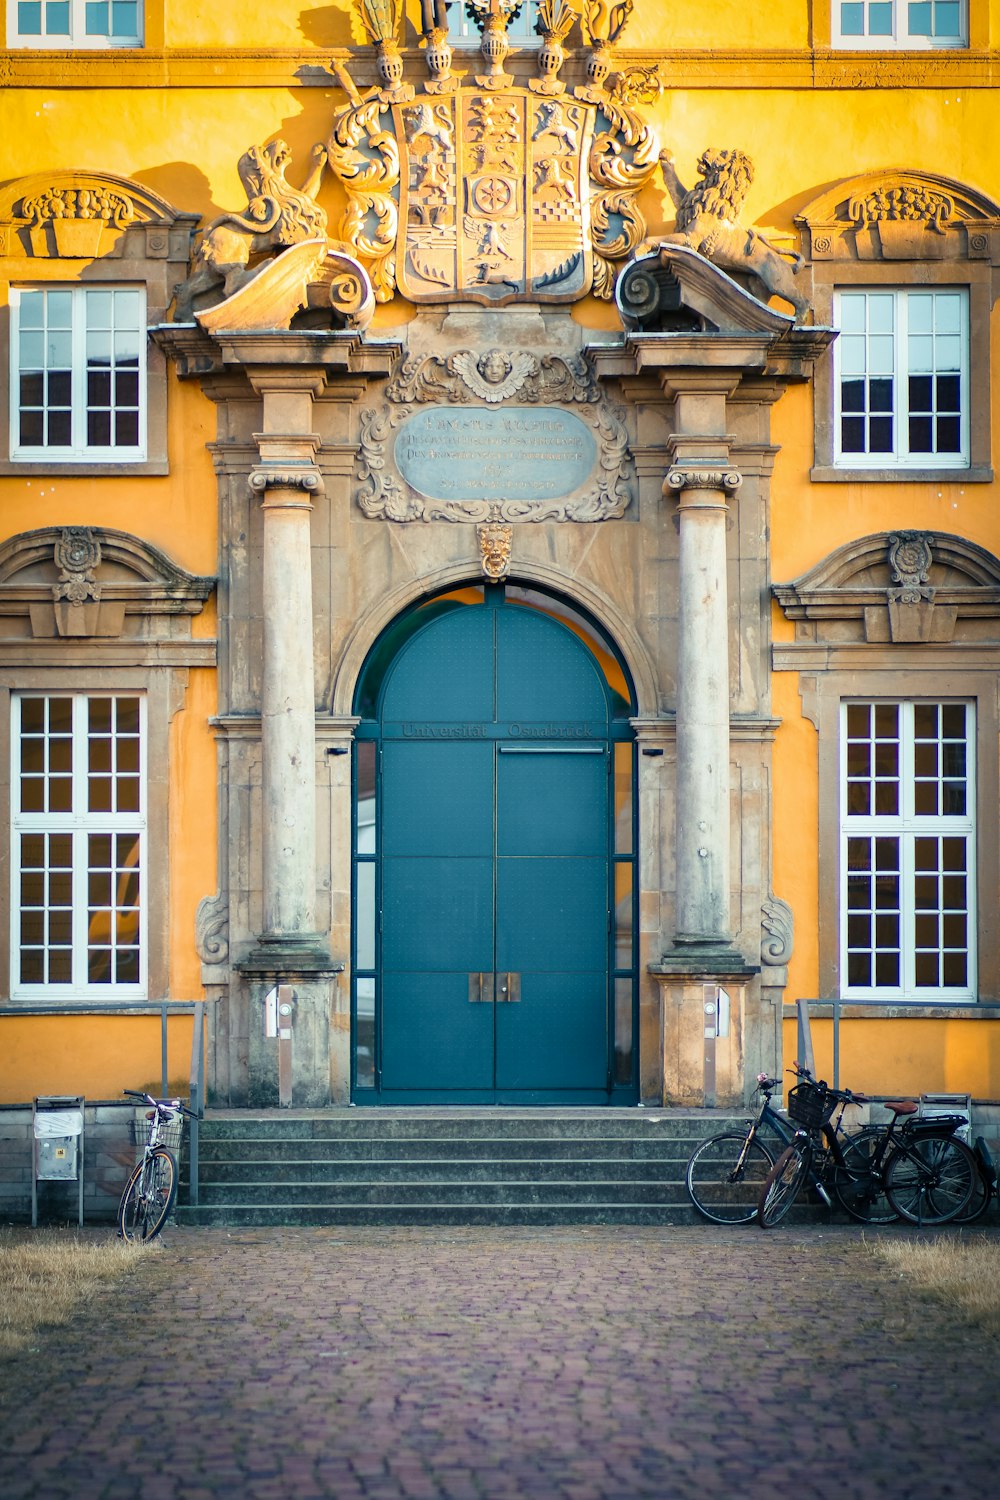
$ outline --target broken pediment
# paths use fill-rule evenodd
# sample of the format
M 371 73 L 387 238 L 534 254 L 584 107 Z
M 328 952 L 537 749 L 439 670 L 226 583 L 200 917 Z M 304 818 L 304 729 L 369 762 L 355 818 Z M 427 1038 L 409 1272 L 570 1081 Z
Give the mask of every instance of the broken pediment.
M 664 243 L 657 250 L 632 262 L 619 279 L 615 300 L 626 327 L 661 332 L 708 332 L 761 334 L 779 337 L 794 327 L 794 318 L 768 307 L 719 267 L 690 247 Z
M 287 331 L 302 313 L 309 325 L 320 319 L 324 327 L 364 328 L 370 323 L 375 307 L 374 291 L 366 271 L 357 260 L 332 247 L 325 239 L 311 239 L 290 247 L 249 273 L 238 289 L 217 304 L 194 314 L 195 321 L 209 334 L 242 331 Z
M 214 578 L 194 575 L 179 567 L 157 548 L 124 532 L 96 527 L 49 527 L 13 536 L 0 549 L 0 637 L 17 638 L 156 636 L 175 635 L 175 618 L 199 614 L 215 584 Z
M 186 261 L 197 215 L 180 212 L 152 190 L 132 180 L 112 174 L 73 170 L 31 175 L 0 187 L 0 257 L 87 259 L 122 257 Z
M 905 169 L 884 169 L 841 181 L 808 204 L 794 220 L 803 232 L 807 253 L 812 260 L 986 260 L 996 265 L 1000 259 L 1000 205 L 962 182 L 937 174 Z
M 875 534 L 842 546 L 790 585 L 774 584 L 773 591 L 787 618 L 796 622 L 796 639 L 814 641 L 943 642 L 958 638 L 993 642 L 1000 634 L 1000 559 L 959 536 L 921 531 L 900 531 Z

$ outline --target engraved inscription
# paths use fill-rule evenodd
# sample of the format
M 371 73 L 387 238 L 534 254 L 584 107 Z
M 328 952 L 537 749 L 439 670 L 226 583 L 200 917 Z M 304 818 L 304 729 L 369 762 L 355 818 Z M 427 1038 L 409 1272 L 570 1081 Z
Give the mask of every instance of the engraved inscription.
M 394 457 L 401 475 L 417 493 L 439 500 L 547 500 L 570 495 L 590 478 L 597 460 L 597 445 L 592 431 L 573 413 L 554 408 L 507 407 L 502 410 L 457 407 L 426 409 L 407 417 L 395 439 Z

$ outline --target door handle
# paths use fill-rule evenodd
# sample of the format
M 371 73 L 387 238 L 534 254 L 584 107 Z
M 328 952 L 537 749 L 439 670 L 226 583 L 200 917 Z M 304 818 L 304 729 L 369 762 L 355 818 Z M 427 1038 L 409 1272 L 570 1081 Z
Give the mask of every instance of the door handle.
M 490 972 L 473 972 L 468 975 L 468 1003 L 492 1003 L 494 996 L 494 974 Z
M 521 997 L 521 974 L 514 972 L 498 974 L 497 997 L 497 1003 L 520 1003 Z

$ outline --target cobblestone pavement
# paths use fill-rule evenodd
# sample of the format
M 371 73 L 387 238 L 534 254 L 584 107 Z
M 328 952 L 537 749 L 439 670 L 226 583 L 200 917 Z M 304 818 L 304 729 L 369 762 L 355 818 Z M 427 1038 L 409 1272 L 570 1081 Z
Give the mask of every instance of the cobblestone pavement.
M 961 1327 L 882 1270 L 855 1229 L 692 1228 L 171 1230 L 123 1290 L 92 1303 L 70 1329 L 52 1331 L 0 1366 L 0 1493 L 8 1500 L 315 1500 L 611 1500 L 738 1497 L 986 1497 L 994 1491 L 999 1454 L 997 1343 Z

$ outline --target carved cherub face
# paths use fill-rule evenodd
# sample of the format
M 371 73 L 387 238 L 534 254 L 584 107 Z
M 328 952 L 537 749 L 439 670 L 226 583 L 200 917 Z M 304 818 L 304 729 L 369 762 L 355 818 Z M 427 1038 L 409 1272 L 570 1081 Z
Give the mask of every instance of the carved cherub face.
M 510 362 L 500 349 L 494 349 L 489 351 L 484 355 L 479 363 L 479 370 L 485 380 L 494 385 L 499 384 L 505 379 L 511 368 Z

